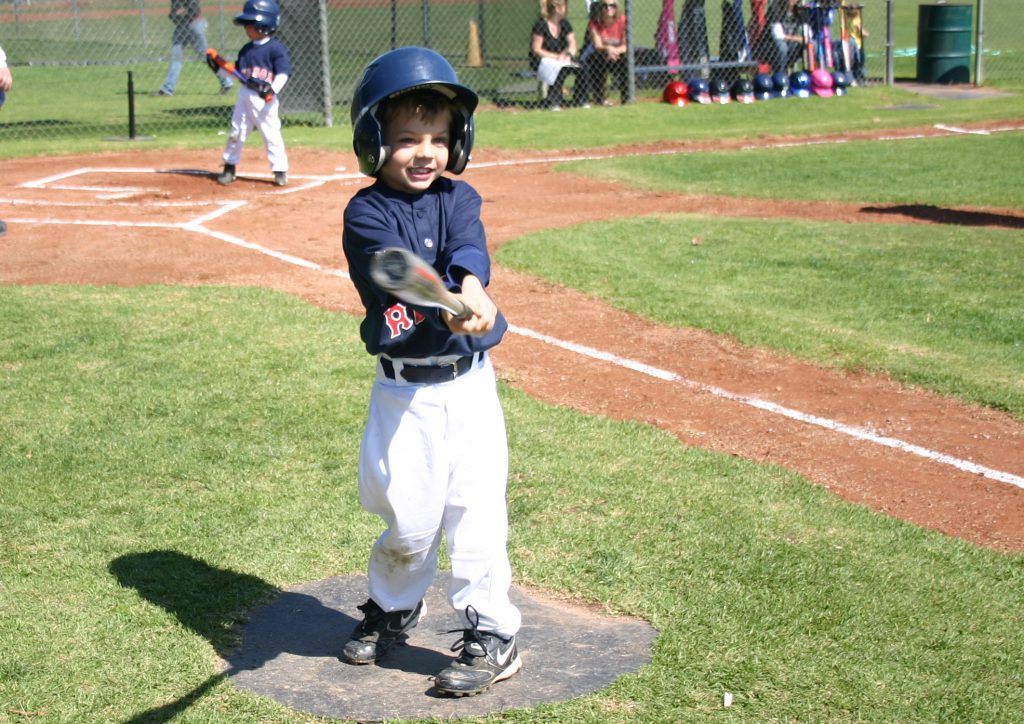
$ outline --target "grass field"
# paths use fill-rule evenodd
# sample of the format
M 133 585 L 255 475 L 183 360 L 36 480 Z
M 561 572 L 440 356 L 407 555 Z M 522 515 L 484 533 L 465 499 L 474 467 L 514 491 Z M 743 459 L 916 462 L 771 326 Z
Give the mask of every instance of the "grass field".
M 0 722 L 166 721 L 199 722 L 311 722 L 316 720 L 235 688 L 218 676 L 217 658 L 237 644 L 237 623 L 281 588 L 361 570 L 379 524 L 359 508 L 355 493 L 355 461 L 372 371 L 354 318 L 325 312 L 287 295 L 256 289 L 142 287 L 0 287 L 0 679 Z M 549 407 L 503 385 L 511 448 L 511 554 L 518 581 L 651 622 L 659 631 L 651 665 L 592 696 L 488 720 L 534 722 L 796 721 L 1007 722 L 1024 720 L 1024 556 L 987 551 L 845 503 L 787 470 L 687 447 L 660 430 Z M 909 381 L 1024 416 L 1024 323 L 1020 302 L 1024 250 L 1020 231 L 947 226 L 745 221 L 675 215 L 591 225 L 514 240 L 498 250 L 497 261 L 582 289 L 665 324 L 697 326 L 834 365 L 885 370 Z M 793 169 L 774 197 L 1021 209 L 1020 133 L 910 141 L 587 162 L 571 170 L 655 188 L 758 196 L 773 173 Z M 702 116 L 660 106 L 541 114 L 481 113 L 480 146 L 538 150 L 664 139 L 744 138 L 783 131 L 797 136 L 860 128 L 1021 118 L 1020 98 L 934 103 L 931 109 L 887 110 L 922 100 L 899 90 L 865 89 L 838 102 L 702 108 Z M 345 130 L 290 129 L 289 142 L 348 152 Z M 18 153 L 53 152 L 61 146 L 35 138 Z M 159 144 L 221 145 L 182 134 Z M 218 582 L 199 598 L 183 582 Z M 720 706 L 725 690 L 736 697 L 730 710 Z M 663 270 L 653 283 L 640 269 Z
M 197 722 L 313 721 L 217 679 L 214 656 L 237 642 L 233 626 L 277 588 L 360 570 L 377 525 L 356 502 L 353 468 L 371 369 L 357 341 L 356 320 L 318 310 L 287 296 L 259 290 L 145 288 L 113 289 L 38 287 L 0 289 L 0 387 L 5 413 L 0 425 L 0 561 L 0 717 L 12 721 L 124 721 L 137 715 Z M 518 580 L 649 620 L 659 631 L 652 664 L 599 693 L 560 705 L 491 717 L 496 721 L 781 721 L 1014 721 L 1024 709 L 1022 602 L 1024 557 L 987 551 L 848 505 L 786 471 L 690 448 L 658 430 L 550 408 L 504 387 L 513 456 L 510 488 L 511 552 Z M 196 575 L 218 583 L 196 599 Z M 736 697 L 728 713 L 720 708 L 724 690 Z

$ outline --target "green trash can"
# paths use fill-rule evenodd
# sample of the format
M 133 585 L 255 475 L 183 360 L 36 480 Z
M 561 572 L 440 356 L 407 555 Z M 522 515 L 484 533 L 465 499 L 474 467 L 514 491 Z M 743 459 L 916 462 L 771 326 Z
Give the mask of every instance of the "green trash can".
M 946 4 L 919 5 L 917 61 L 917 81 L 921 83 L 969 83 L 972 51 L 972 6 L 967 4 Z

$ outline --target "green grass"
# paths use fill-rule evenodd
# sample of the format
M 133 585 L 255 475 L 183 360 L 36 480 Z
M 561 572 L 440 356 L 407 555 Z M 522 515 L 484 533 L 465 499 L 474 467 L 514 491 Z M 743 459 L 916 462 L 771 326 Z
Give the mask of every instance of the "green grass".
M 746 345 L 768 347 L 818 362 L 850 369 L 886 372 L 905 382 L 1007 411 L 1024 420 L 1024 315 L 1020 303 L 1020 289 L 1024 288 L 1024 253 L 1019 232 L 944 226 L 858 225 L 786 220 L 747 220 L 675 215 L 590 224 L 531 235 L 502 246 L 495 257 L 502 264 L 579 289 L 625 309 L 669 325 L 698 327 L 731 336 Z
M 705 152 L 682 156 L 626 156 L 605 160 L 559 164 L 558 168 L 577 174 L 618 181 L 643 188 L 691 194 L 711 194 L 744 197 L 799 199 L 856 203 L 925 204 L 949 208 L 984 207 L 1024 209 L 1024 168 L 1006 159 L 1024 157 L 1024 133 L 1012 132 L 981 136 L 963 136 L 913 139 L 896 142 L 858 141 L 801 147 L 754 149 L 737 152 Z
M 283 294 L 260 290 L 221 289 L 0 287 L 0 441 L 0 719 L 15 721 L 124 721 L 139 714 L 195 722 L 314 721 L 233 686 L 219 677 L 215 657 L 237 644 L 236 622 L 280 587 L 361 570 L 379 525 L 355 501 L 355 463 L 372 367 L 357 338 L 357 320 L 316 309 Z M 1024 711 L 1023 556 L 990 552 L 848 505 L 786 471 L 685 447 L 661 430 L 553 409 L 503 387 L 512 452 L 510 489 L 511 551 L 518 580 L 648 619 L 660 630 L 651 665 L 594 695 L 530 712 L 508 712 L 488 720 L 568 722 L 761 721 L 1013 721 Z M 722 692 L 734 692 L 734 708 L 721 710 Z M 181 582 L 205 586 L 197 597 Z

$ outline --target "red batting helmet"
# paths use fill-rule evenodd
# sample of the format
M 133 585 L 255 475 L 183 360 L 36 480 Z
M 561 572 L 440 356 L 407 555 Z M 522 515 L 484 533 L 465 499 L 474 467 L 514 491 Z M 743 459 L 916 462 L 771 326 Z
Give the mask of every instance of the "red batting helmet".
M 663 93 L 663 101 L 670 104 L 680 107 L 686 106 L 689 102 L 687 85 L 683 82 L 678 80 L 670 81 L 665 87 Z

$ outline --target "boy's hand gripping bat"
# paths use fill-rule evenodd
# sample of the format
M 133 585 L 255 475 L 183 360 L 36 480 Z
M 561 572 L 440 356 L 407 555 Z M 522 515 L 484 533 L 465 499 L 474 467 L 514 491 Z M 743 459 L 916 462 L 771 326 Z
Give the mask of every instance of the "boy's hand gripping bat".
M 261 81 L 256 81 L 243 75 L 232 63 L 219 54 L 217 50 L 211 47 L 206 50 L 206 60 L 207 64 L 215 73 L 219 70 L 223 70 L 233 76 L 244 85 L 260 93 L 263 98 L 266 102 L 270 102 L 273 96 L 273 92 L 269 88 L 269 84 Z M 256 84 L 262 85 L 256 88 Z

